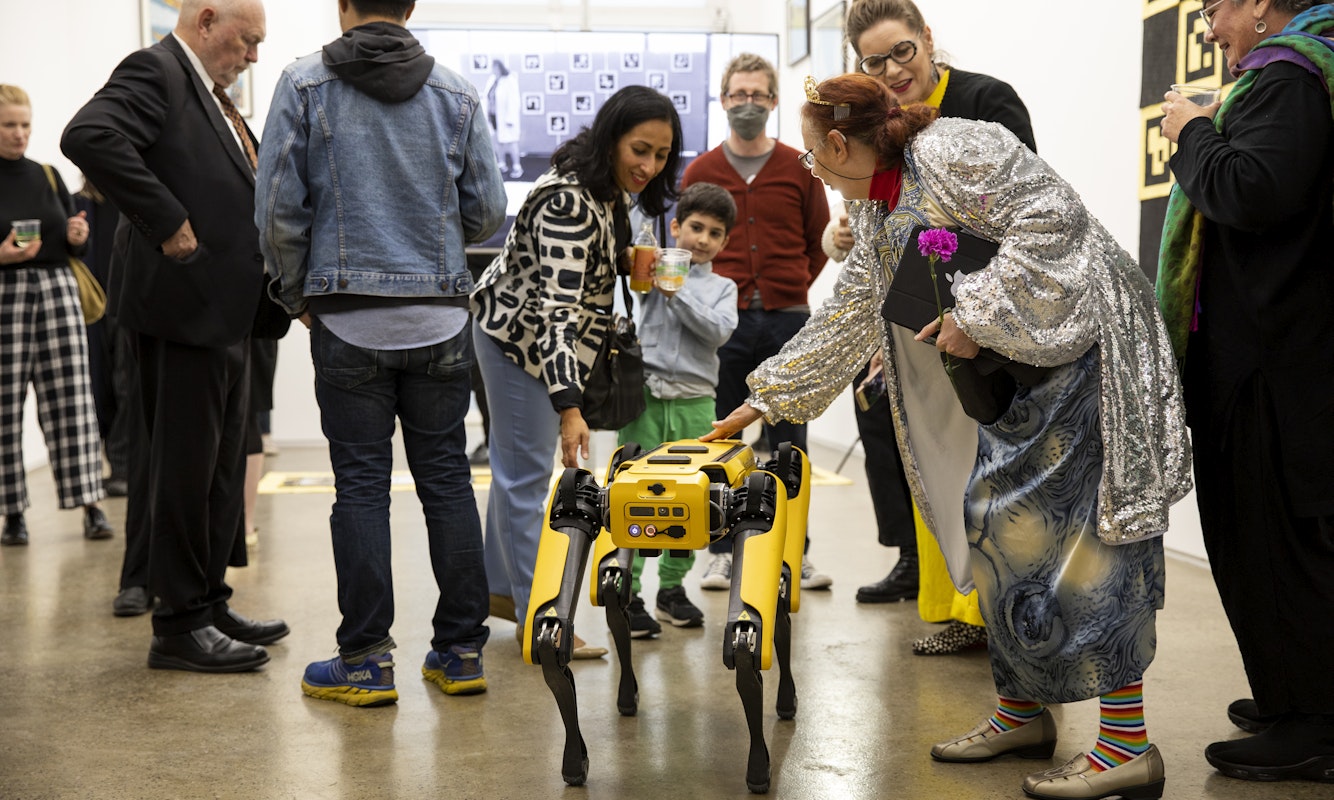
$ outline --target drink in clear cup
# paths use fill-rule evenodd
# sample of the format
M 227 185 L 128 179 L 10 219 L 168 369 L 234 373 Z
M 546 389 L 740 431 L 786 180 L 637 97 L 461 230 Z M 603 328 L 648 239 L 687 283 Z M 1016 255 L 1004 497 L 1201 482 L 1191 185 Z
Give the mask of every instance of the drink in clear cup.
M 17 246 L 24 247 L 29 243 L 36 240 L 40 237 L 40 232 L 41 222 L 37 219 L 12 220 L 11 224 L 15 233 L 15 242 Z
M 664 248 L 656 266 L 655 279 L 656 285 L 662 290 L 672 292 L 679 291 L 683 286 L 690 268 L 690 251 L 678 248 Z
M 1220 89 L 1186 84 L 1172 84 L 1170 88 L 1174 92 L 1178 93 L 1191 102 L 1202 107 L 1209 107 L 1219 100 Z

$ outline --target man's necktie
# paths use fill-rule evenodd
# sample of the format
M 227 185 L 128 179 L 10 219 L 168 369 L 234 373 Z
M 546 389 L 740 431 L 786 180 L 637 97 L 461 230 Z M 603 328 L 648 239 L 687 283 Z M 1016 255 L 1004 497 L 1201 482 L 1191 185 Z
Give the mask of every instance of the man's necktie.
M 257 154 L 248 130 L 239 111 L 223 87 L 215 83 L 213 92 L 220 102 L 224 113 L 233 126 L 240 141 L 247 160 L 253 172 L 257 169 Z

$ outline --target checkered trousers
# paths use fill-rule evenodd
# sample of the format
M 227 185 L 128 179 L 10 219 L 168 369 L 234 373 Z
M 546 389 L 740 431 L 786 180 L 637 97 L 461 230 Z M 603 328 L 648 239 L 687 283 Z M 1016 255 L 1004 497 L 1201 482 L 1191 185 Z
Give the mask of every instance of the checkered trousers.
M 40 425 L 48 448 L 61 508 L 74 508 L 103 498 L 100 440 L 90 382 L 86 334 L 74 276 L 67 268 L 34 267 L 0 269 L 0 514 L 23 512 L 29 504 L 22 452 L 23 408 L 29 383 L 35 388 Z

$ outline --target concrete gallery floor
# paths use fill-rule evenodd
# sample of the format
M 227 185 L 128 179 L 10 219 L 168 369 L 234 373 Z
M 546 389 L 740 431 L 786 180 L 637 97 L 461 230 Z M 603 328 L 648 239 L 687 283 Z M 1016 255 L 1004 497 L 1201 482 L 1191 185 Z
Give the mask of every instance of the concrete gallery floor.
M 302 696 L 299 683 L 306 663 L 333 656 L 338 619 L 327 518 L 333 495 L 316 486 L 260 496 L 259 541 L 248 568 L 231 571 L 235 608 L 249 616 L 286 618 L 293 634 L 269 648 L 273 660 L 256 673 L 217 676 L 146 669 L 150 620 L 111 616 L 122 551 L 123 499 L 105 503 L 118 535 L 110 541 L 84 541 L 77 512 L 56 512 L 50 472 L 31 474 L 30 547 L 0 549 L 0 666 L 7 677 L 0 699 L 0 799 L 64 798 L 558 798 L 744 798 L 747 731 L 732 674 L 720 662 L 726 593 L 698 590 L 706 558 L 700 558 L 685 585 L 707 617 L 703 629 L 668 629 L 655 641 L 634 642 L 641 701 L 637 717 L 620 717 L 614 704 L 618 668 L 612 659 L 572 664 L 590 767 L 586 786 L 567 789 L 558 774 L 564 727 L 539 667 L 523 664 L 511 623 L 494 619 L 484 662 L 490 690 L 471 697 L 447 697 L 419 675 L 429 642 L 434 587 L 425 550 L 419 506 L 411 490 L 393 493 L 398 705 L 362 710 Z M 932 762 L 929 745 L 972 728 L 995 705 L 986 654 L 914 657 L 910 642 L 939 629 L 920 620 L 914 604 L 858 605 L 854 589 L 884 576 L 896 554 L 878 546 L 860 463 L 854 456 L 841 472 L 850 482 L 813 488 L 811 558 L 835 580 L 831 591 L 806 593 L 794 621 L 793 668 L 800 700 L 798 718 L 781 722 L 773 711 L 777 672 L 766 673 L 764 731 L 773 758 L 773 798 L 1019 798 L 1023 776 L 1056 765 L 1091 746 L 1096 732 L 1096 700 L 1057 709 L 1061 738 L 1053 761 L 1003 759 L 974 766 Z M 1166 798 L 1293 800 L 1334 797 L 1328 784 L 1247 784 L 1218 775 L 1202 758 L 1207 743 L 1243 735 L 1225 717 L 1226 703 L 1247 693 L 1239 657 L 1205 566 L 1171 558 L 1166 609 L 1159 618 L 1159 655 L 1146 680 L 1149 733 L 1167 759 Z M 270 471 L 327 472 L 325 449 L 287 447 L 268 464 Z M 593 644 L 610 643 L 601 609 L 586 605 L 576 630 Z M 816 447 L 813 462 L 833 469 L 843 453 Z M 657 575 L 650 563 L 644 595 L 651 605 Z M 485 507 L 485 476 L 478 475 L 478 503 Z

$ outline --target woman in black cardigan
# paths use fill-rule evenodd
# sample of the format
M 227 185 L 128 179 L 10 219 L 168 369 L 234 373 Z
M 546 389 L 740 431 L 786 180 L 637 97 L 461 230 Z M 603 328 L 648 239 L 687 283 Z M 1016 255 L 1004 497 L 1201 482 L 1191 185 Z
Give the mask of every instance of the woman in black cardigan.
M 935 635 L 914 642 L 913 651 L 920 655 L 942 655 L 985 645 L 986 636 L 975 594 L 965 597 L 955 591 L 933 538 L 924 532 L 925 557 L 919 568 L 919 540 L 886 399 L 881 398 L 865 409 L 857 406 L 856 419 L 865 457 L 865 466 L 882 545 L 900 548 L 900 560 L 883 580 L 857 590 L 857 601 L 868 603 L 891 602 L 918 599 L 920 615 L 928 622 L 950 622 L 949 626 Z M 941 116 L 996 122 L 1004 126 L 1033 151 L 1037 150 L 1028 111 L 1013 88 L 991 76 L 954 69 L 939 56 L 929 27 L 912 0 L 854 0 L 846 20 L 846 36 L 857 55 L 859 71 L 875 77 L 893 93 L 900 105 L 923 103 L 938 108 Z M 828 226 L 824 239 L 826 253 L 832 260 L 843 261 L 853 244 L 845 215 Z M 879 371 L 879 355 L 854 380 L 855 387 Z
M 23 513 L 28 504 L 22 449 L 23 411 L 29 384 L 33 385 L 62 509 L 85 507 L 84 534 L 89 539 L 105 539 L 113 532 L 97 501 L 103 497 L 100 442 L 91 389 L 85 328 L 76 283 L 67 258 L 84 251 L 90 229 L 83 213 L 75 213 L 73 201 L 57 173 L 25 157 L 31 126 L 31 105 L 27 94 L 19 87 L 0 84 L 0 229 L 6 232 L 0 243 L 0 403 L 0 511 L 5 517 L 0 545 L 27 545 L 28 533 Z M 40 239 L 20 245 L 10 224 L 23 219 L 40 220 Z

